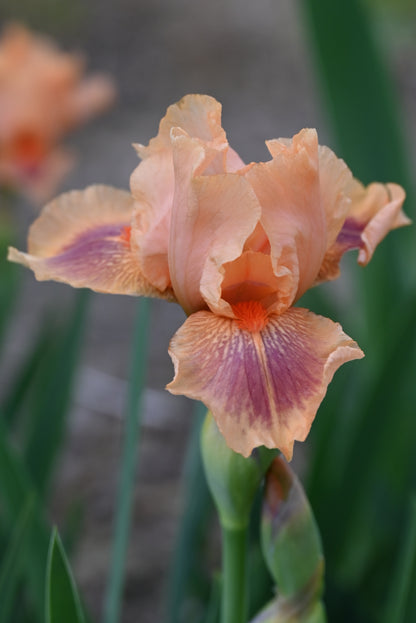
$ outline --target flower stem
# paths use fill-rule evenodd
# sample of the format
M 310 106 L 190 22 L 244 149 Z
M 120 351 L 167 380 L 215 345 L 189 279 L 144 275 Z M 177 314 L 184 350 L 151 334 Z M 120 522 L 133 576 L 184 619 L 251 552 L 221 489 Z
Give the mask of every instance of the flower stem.
M 222 525 L 223 553 L 223 583 L 221 613 L 221 623 L 246 623 L 247 619 L 248 594 L 247 589 L 247 552 L 248 530 L 246 526 L 230 527 L 226 525 Z

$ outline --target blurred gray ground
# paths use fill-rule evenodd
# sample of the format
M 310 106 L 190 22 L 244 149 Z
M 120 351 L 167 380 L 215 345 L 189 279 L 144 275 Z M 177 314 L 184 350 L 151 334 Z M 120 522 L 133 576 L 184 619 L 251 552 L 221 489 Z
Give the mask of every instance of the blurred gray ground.
M 91 70 L 106 70 L 115 76 L 120 92 L 118 105 L 113 111 L 72 136 L 68 141 L 79 154 L 78 164 L 65 183 L 65 189 L 80 188 L 97 181 L 127 188 L 130 174 L 139 162 L 130 143 L 147 141 L 157 133 L 158 122 L 169 105 L 191 91 L 211 94 L 223 103 L 223 123 L 231 143 L 246 161 L 267 158 L 264 139 L 291 135 L 306 125 L 318 128 L 321 143 L 332 145 L 318 95 L 312 56 L 302 26 L 300 7 L 292 0 L 212 0 L 208 3 L 197 0 L 90 0 L 86 3 L 60 3 L 59 13 L 51 11 L 51 2 L 37 1 L 35 13 L 26 2 L 19 11 L 12 4 L 8 14 L 21 18 L 25 10 L 31 18 L 29 24 L 58 38 L 66 48 L 85 51 Z M 92 304 L 67 441 L 59 466 L 51 515 L 59 524 L 75 500 L 84 505 L 84 522 L 74 561 L 76 575 L 91 611 L 98 620 L 109 563 L 109 551 L 120 448 L 122 408 L 130 357 L 129 350 L 136 300 L 95 294 Z M 144 425 L 141 442 L 132 536 L 129 551 L 123 623 L 149 623 L 161 619 L 161 601 L 181 503 L 180 477 L 190 420 L 190 403 L 163 390 L 173 371 L 167 351 L 168 341 L 185 317 L 180 308 L 164 302 L 153 301 Z M 23 290 L 9 340 L 9 365 L 2 378 L 3 386 L 12 375 L 39 326 L 45 309 L 66 310 L 74 295 L 70 288 L 59 284 L 37 283 L 25 272 Z M 388 29 L 382 34 L 396 43 L 388 52 L 402 100 L 412 145 L 416 137 L 415 80 L 415 54 L 405 30 L 401 42 Z M 23 206 L 19 212 L 21 240 L 34 213 Z

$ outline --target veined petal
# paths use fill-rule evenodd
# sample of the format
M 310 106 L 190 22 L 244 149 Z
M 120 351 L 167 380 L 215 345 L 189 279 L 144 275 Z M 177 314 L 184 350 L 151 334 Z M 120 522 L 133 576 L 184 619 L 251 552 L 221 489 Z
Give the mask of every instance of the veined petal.
M 175 378 L 166 388 L 174 394 L 182 394 L 205 403 L 212 412 L 229 446 L 247 457 L 255 446 L 264 445 L 271 448 L 278 447 L 289 460 L 292 456 L 294 440 L 304 440 L 335 371 L 345 362 L 362 357 L 363 353 L 354 341 L 345 334 L 339 324 L 301 308 L 292 308 L 280 315 L 272 314 L 266 323 L 247 323 L 247 318 L 239 321 L 218 316 L 206 311 L 198 312 L 190 316 L 172 339 L 169 351 L 175 365 Z
M 175 170 L 175 192 L 170 230 L 169 265 L 172 287 L 179 302 L 188 313 L 203 308 L 208 305 L 215 310 L 221 299 L 221 284 L 223 277 L 223 264 L 234 260 L 241 254 L 246 240 L 255 228 L 260 216 L 260 207 L 254 193 L 246 179 L 237 173 L 227 173 L 215 175 L 200 175 L 205 169 L 207 154 L 201 142 L 177 131 L 173 137 Z
M 254 189 L 262 208 L 261 223 L 270 241 L 272 263 L 276 276 L 282 267 L 290 270 L 293 276 L 292 299 L 299 298 L 314 282 L 325 253 L 327 241 L 326 220 L 320 194 L 317 135 L 315 130 L 303 130 L 290 141 L 270 141 L 268 145 L 273 154 L 273 160 L 253 165 L 245 175 Z
M 9 252 L 9 259 L 27 266 L 33 270 L 38 281 L 50 279 L 65 282 L 75 287 L 88 287 L 97 291 L 118 294 L 131 294 L 151 296 L 172 299 L 172 292 L 162 293 L 149 284 L 142 275 L 136 251 L 130 240 L 130 223 L 134 204 L 134 200 L 129 193 L 105 186 L 92 186 L 83 191 L 74 191 L 62 195 L 46 206 L 41 215 L 31 227 L 28 242 L 28 253 L 23 253 L 11 248 Z
M 374 183 L 365 188 L 359 181 L 353 180 L 349 188 L 349 195 L 351 202 L 349 213 L 335 241 L 327 250 L 316 283 L 337 278 L 340 272 L 339 265 L 341 258 L 346 251 L 359 248 L 358 263 L 363 266 L 369 262 L 377 246 L 390 230 L 412 223 L 401 209 L 406 195 L 404 191 L 398 184 L 388 184 Z

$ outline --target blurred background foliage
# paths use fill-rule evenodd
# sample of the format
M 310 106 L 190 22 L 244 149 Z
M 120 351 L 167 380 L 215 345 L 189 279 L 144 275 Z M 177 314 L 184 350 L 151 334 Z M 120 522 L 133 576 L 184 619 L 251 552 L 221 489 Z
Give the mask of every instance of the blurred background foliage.
M 407 191 L 406 213 L 415 220 L 415 155 L 412 151 L 416 120 L 403 112 L 402 92 L 407 88 L 407 110 L 415 110 L 415 63 L 415 45 L 416 9 L 413 0 L 298 0 L 296 46 L 285 40 L 282 44 L 291 60 L 279 74 L 278 47 L 262 45 L 261 28 L 267 41 L 285 29 L 270 23 L 270 4 L 264 1 L 239 15 L 239 2 L 212 3 L 221 16 L 207 19 L 199 3 L 133 3 L 72 3 L 47 0 L 12 2 L 5 0 L 0 10 L 1 20 L 17 19 L 72 44 L 85 45 L 94 65 L 113 70 L 120 77 L 120 117 L 110 116 L 110 129 L 97 124 L 77 140 L 83 150 L 82 169 L 68 179 L 67 187 L 101 181 L 127 186 L 129 174 L 136 164 L 134 154 L 117 157 L 131 142 L 152 136 L 164 108 L 188 91 L 208 91 L 226 104 L 224 126 L 231 129 L 231 141 L 247 160 L 264 158 L 256 144 L 259 136 L 289 135 L 304 125 L 318 125 L 320 134 L 362 181 L 380 180 L 401 183 Z M 411 227 L 389 234 L 365 271 L 358 267 L 353 256 L 344 260 L 341 283 L 325 285 L 305 295 L 304 306 L 340 322 L 366 352 L 366 360 L 345 366 L 336 374 L 306 443 L 295 448 L 295 461 L 321 530 L 326 559 L 326 601 L 330 623 L 413 623 L 416 619 L 416 265 L 415 233 Z M 19 308 L 29 297 L 19 292 L 22 279 L 20 268 L 0 262 L 0 339 L 3 374 L 0 410 L 0 623 L 38 623 L 45 621 L 45 593 L 50 606 L 47 621 L 57 620 L 53 604 L 66 600 L 72 619 L 84 617 L 65 554 L 82 542 L 82 514 L 89 515 L 76 496 L 64 503 L 65 513 L 58 514 L 62 543 L 51 529 L 51 506 L 62 485 L 59 469 L 76 378 L 86 370 L 80 355 L 88 333 L 94 330 L 95 315 L 87 319 L 89 305 L 93 315 L 104 305 L 126 327 L 124 335 L 100 335 L 96 341 L 107 340 L 110 358 L 121 341 L 130 344 L 131 322 L 136 314 L 134 303 L 111 302 L 83 291 L 66 295 L 64 308 L 57 306 L 55 289 L 21 347 L 18 363 L 9 374 L 10 339 L 15 338 Z M 165 623 L 217 622 L 221 578 L 215 575 L 218 548 L 212 506 L 203 477 L 197 440 L 203 410 L 197 405 L 191 428 L 181 419 L 176 438 L 169 428 L 162 444 L 156 445 L 146 430 L 139 450 L 144 455 L 137 482 L 154 483 L 159 469 L 183 471 L 182 485 L 167 486 L 146 504 L 169 514 L 170 547 L 134 549 L 146 567 L 150 552 L 160 557 L 155 578 L 127 574 L 123 620 L 154 621 L 154 595 L 165 594 Z M 167 313 L 155 304 L 153 318 L 143 321 L 150 333 L 150 351 L 141 360 L 148 363 L 147 385 L 162 388 L 166 359 L 158 363 L 157 353 L 166 350 L 165 334 L 157 335 L 160 326 L 178 324 L 179 314 L 169 306 Z M 250 604 L 253 616 L 272 595 L 273 587 L 257 545 L 260 497 L 253 512 L 252 525 Z M 8 196 L 2 196 L 1 256 L 20 231 Z M 95 621 L 103 606 L 105 592 L 89 594 L 77 565 L 80 588 Z M 135 522 L 143 533 L 150 525 L 142 517 L 151 517 L 141 498 L 135 505 Z M 305 75 L 319 112 L 309 109 L 303 93 L 295 93 Z M 288 2 L 276 2 L 273 15 L 284 23 L 290 11 Z M 109 482 L 104 512 L 112 516 L 114 482 Z M 98 437 L 87 451 L 107 461 Z M 25 228 L 32 216 L 21 204 L 16 211 Z M 128 524 L 120 522 L 115 532 L 119 539 L 127 538 Z M 109 594 L 123 579 L 123 570 L 108 585 Z M 218 30 L 215 48 L 207 34 Z M 43 286 L 28 286 L 32 298 Z M 106 623 L 118 620 L 107 608 Z M 183 438 L 189 430 L 189 446 L 185 454 Z M 405 54 L 395 56 L 401 40 Z M 125 374 L 125 361 L 117 371 Z M 156 45 L 149 40 L 157 32 Z

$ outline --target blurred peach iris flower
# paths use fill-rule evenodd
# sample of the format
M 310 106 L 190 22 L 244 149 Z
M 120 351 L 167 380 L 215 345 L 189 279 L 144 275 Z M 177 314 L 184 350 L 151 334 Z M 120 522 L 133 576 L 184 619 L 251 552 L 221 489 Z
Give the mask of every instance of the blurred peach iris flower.
M 400 185 L 374 183 L 366 188 L 353 178 L 347 166 L 330 149 L 318 145 L 316 130 L 304 129 L 292 138 L 267 141 L 271 160 L 245 165 L 228 143 L 221 125 L 221 105 L 211 97 L 191 94 L 169 108 L 161 122 L 158 135 L 146 146 L 135 146 L 142 161 L 131 176 L 131 194 L 101 185 L 65 194 L 47 206 L 30 230 L 28 254 L 11 249 L 10 258 L 31 268 L 39 280 L 51 279 L 104 292 L 153 296 L 178 302 L 189 316 L 170 342 L 170 352 L 175 368 L 175 379 L 166 387 L 172 392 L 200 400 L 211 410 L 230 448 L 247 456 L 258 444 L 278 448 L 290 459 L 295 439 L 304 441 L 333 374 L 342 363 L 364 356 L 357 344 L 342 331 L 340 324 L 293 305 L 310 286 L 338 276 L 340 258 L 347 249 L 359 248 L 359 263 L 364 265 L 371 259 L 374 249 L 389 230 L 409 223 L 401 208 L 405 195 Z
M 20 190 L 36 201 L 42 201 L 49 197 L 72 165 L 73 158 L 71 154 L 58 146 L 62 136 L 109 106 L 114 100 L 115 90 L 112 82 L 109 78 L 97 75 L 87 79 L 83 78 L 83 62 L 79 56 L 62 52 L 47 38 L 33 34 L 21 25 L 13 24 L 5 28 L 0 41 L 0 184 Z

